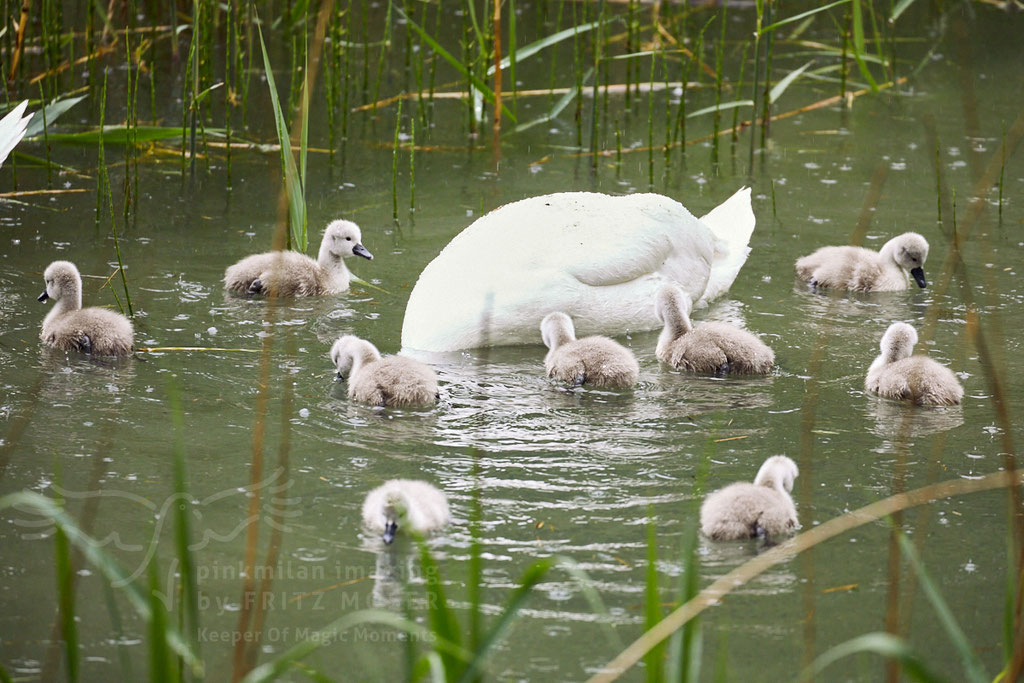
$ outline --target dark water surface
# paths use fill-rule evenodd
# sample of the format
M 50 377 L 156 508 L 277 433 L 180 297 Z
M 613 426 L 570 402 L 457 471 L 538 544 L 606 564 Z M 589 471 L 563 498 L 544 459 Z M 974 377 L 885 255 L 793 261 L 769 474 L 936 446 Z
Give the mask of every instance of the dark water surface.
M 191 185 L 180 181 L 174 161 L 141 164 L 141 208 L 120 237 L 134 303 L 137 347 L 193 346 L 256 349 L 274 335 L 259 525 L 262 557 L 274 527 L 272 500 L 288 499 L 283 543 L 268 602 L 262 652 L 272 656 L 347 611 L 377 606 L 399 610 L 399 577 L 409 576 L 421 596 L 422 571 L 407 540 L 386 553 L 360 530 L 360 506 L 365 492 L 391 477 L 425 478 L 447 491 L 456 521 L 432 542 L 451 603 L 466 624 L 470 497 L 478 485 L 483 503 L 484 586 L 487 614 L 498 614 L 525 568 L 538 558 L 567 558 L 587 572 L 609 613 L 596 612 L 569 571 L 556 567 L 538 587 L 487 667 L 498 679 L 583 680 L 642 632 L 647 522 L 656 519 L 663 603 L 674 603 L 684 528 L 693 521 L 697 465 L 708 455 L 707 488 L 752 478 L 766 456 L 787 453 L 802 467 L 794 495 L 804 529 L 902 490 L 948 479 L 975 478 L 1003 469 L 1002 432 L 978 352 L 968 338 L 964 281 L 994 347 L 1015 430 L 1022 422 L 1024 295 L 1024 166 L 1020 152 L 1006 160 L 1002 220 L 993 201 L 965 247 L 966 277 L 948 287 L 866 296 L 824 296 L 795 281 L 791 262 L 817 247 L 849 240 L 874 180 L 884 183 L 863 242 L 876 248 L 899 231 L 916 230 L 930 240 L 929 282 L 939 281 L 949 243 L 936 219 L 936 181 L 924 119 L 935 118 L 943 182 L 954 190 L 962 221 L 975 188 L 975 166 L 999 154 L 1003 132 L 1022 111 L 1022 17 L 976 3 L 969 8 L 965 49 L 928 23 L 906 47 L 908 66 L 937 44 L 929 64 L 899 91 L 859 97 L 848 112 L 833 105 L 776 122 L 748 177 L 748 131 L 735 148 L 723 137 L 717 169 L 708 144 L 693 145 L 665 178 L 660 148 L 655 155 L 655 186 L 700 216 L 745 184 L 753 184 L 757 219 L 751 255 L 728 295 L 695 318 L 740 322 L 775 348 L 779 368 L 761 379 L 691 377 L 669 370 L 654 357 L 656 331 L 620 338 L 641 361 L 640 383 L 634 392 L 569 391 L 547 381 L 539 344 L 428 356 L 442 381 L 442 402 L 432 411 L 380 410 L 349 404 L 326 355 L 339 334 L 365 336 L 386 353 L 398 352 L 404 306 L 418 274 L 450 239 L 485 211 L 529 195 L 565 190 L 648 191 L 646 152 L 601 158 L 596 174 L 570 150 L 576 136 L 570 108 L 556 121 L 503 137 L 499 165 L 484 140 L 467 149 L 459 103 L 438 100 L 424 145 L 448 146 L 416 154 L 416 216 L 408 217 L 408 153 L 400 154 L 400 225 L 391 222 L 392 108 L 353 116 L 343 166 L 318 153 L 310 156 L 311 251 L 329 219 L 355 219 L 376 259 L 351 264 L 354 272 L 388 292 L 357 286 L 348 295 L 279 305 L 227 296 L 220 283 L 226 264 L 269 246 L 277 215 L 278 161 L 274 154 L 236 153 L 233 190 L 225 190 L 221 156 Z M 85 305 L 113 303 L 102 283 L 117 266 L 106 220 L 95 229 L 93 193 L 0 204 L 0 440 L 19 439 L 4 466 L 0 494 L 25 489 L 64 497 L 72 517 L 91 516 L 91 533 L 139 580 L 154 553 L 170 587 L 173 563 L 171 385 L 181 388 L 205 655 L 210 681 L 227 679 L 239 613 L 261 356 L 235 351 L 141 353 L 117 363 L 49 351 L 39 343 L 41 273 L 52 259 L 72 259 L 85 275 Z M 809 654 L 882 627 L 890 584 L 888 525 L 880 520 L 832 540 L 742 586 L 704 615 L 704 675 L 711 676 L 723 647 L 729 680 L 778 680 L 796 677 Z M 990 673 L 1000 669 L 1007 544 L 1007 495 L 997 492 L 945 499 L 906 514 L 907 530 L 922 546 L 926 566 Z M 37 679 L 49 654 L 56 613 L 53 541 L 32 514 L 6 510 L 0 528 L 0 660 L 15 677 Z M 918 409 L 865 395 L 862 380 L 885 327 L 898 319 L 919 327 L 927 354 L 954 368 L 967 392 L 961 407 Z M 85 565 L 77 577 L 83 676 L 94 681 L 122 677 L 121 649 L 138 675 L 146 668 L 146 625 L 125 608 L 121 633 L 111 624 L 98 571 Z M 368 627 L 339 634 L 307 662 L 335 678 L 392 680 L 403 672 L 403 646 L 387 628 Z M 961 664 L 919 588 L 911 597 L 909 639 L 938 670 L 958 679 Z M 699 542 L 700 586 L 756 555 L 760 544 Z M 647 144 L 646 97 L 628 114 L 614 95 L 609 106 L 624 128 L 623 147 Z M 837 85 L 801 79 L 775 106 L 783 112 L 832 96 Z M 880 661 L 861 655 L 830 668 L 829 680 L 878 680 Z M 264 85 L 253 79 L 254 129 L 270 137 Z M 314 106 L 311 146 L 327 146 L 324 113 Z M 524 121 L 548 109 L 548 98 L 522 99 L 518 108 Z M 291 433 L 288 469 L 280 470 L 278 455 L 283 416 Z M 45 187 L 43 172 L 19 167 L 19 188 Z M 94 154 L 70 149 L 65 162 L 92 169 Z M 752 8 L 739 8 L 732 18 L 738 35 L 753 22 Z M 800 451 L 807 408 L 814 408 L 811 448 Z M 794 55 L 775 65 L 777 78 L 803 63 Z M 688 137 L 711 132 L 706 117 L 690 122 Z M 713 93 L 700 91 L 688 106 L 713 104 Z M 981 129 L 969 137 L 966 118 L 973 107 Z M 71 187 L 93 188 L 93 179 L 68 178 Z M 817 345 L 825 345 L 816 376 L 811 368 Z

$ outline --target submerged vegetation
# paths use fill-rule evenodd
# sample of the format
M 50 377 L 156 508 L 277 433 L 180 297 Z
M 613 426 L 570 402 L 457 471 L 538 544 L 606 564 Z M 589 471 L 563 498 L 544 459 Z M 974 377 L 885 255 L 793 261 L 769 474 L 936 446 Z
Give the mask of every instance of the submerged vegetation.
M 344 179 L 349 145 L 376 145 L 390 152 L 389 199 L 395 224 L 414 222 L 418 157 L 457 150 L 485 157 L 499 171 L 503 154 L 547 125 L 559 125 L 569 144 L 549 145 L 538 165 L 556 157 L 585 159 L 594 174 L 615 172 L 634 155 L 649 189 L 658 189 L 709 155 L 709 175 L 729 160 L 754 174 L 779 126 L 796 116 L 906 87 L 929 64 L 972 5 L 876 0 L 841 0 L 813 7 L 758 0 L 752 9 L 721 3 L 544 0 L 447 3 L 404 0 L 311 3 L 180 2 L 3 3 L 0 36 L 7 104 L 27 99 L 39 114 L 0 179 L 14 188 L 2 198 L 31 204 L 36 194 L 95 192 L 94 224 L 110 234 L 116 268 L 105 284 L 126 316 L 134 313 L 129 264 L 123 261 L 119 236 L 140 210 L 140 175 L 159 173 L 181 182 L 222 182 L 227 193 L 238 181 L 238 159 L 261 155 L 280 172 L 275 248 L 308 249 L 309 156 L 319 155 Z M 701 612 L 762 573 L 856 527 L 884 519 L 891 529 L 889 582 L 910 594 L 918 584 L 962 663 L 964 681 L 1017 680 L 1024 669 L 1024 518 L 998 316 L 983 317 L 962 256 L 991 203 L 1002 217 L 1006 165 L 1024 136 L 1024 114 L 1005 128 L 996 154 L 977 160 L 971 201 L 957 218 L 955 195 L 942 176 L 934 122 L 925 125 L 934 144 L 937 223 L 949 240 L 934 290 L 958 286 L 966 307 L 966 335 L 979 357 L 1001 439 L 1002 471 L 970 480 L 938 481 L 911 491 L 894 482 L 893 495 L 806 530 L 701 587 L 695 504 L 684 510 L 676 585 L 667 589 L 658 569 L 656 514 L 648 522 L 646 566 L 629 568 L 643 587 L 643 634 L 626 647 L 587 571 L 566 556 L 536 560 L 516 579 L 500 611 L 487 613 L 481 591 L 486 564 L 480 541 L 486 521 L 479 486 L 473 493 L 466 569 L 436 558 L 427 539 L 404 549 L 418 555 L 421 579 L 402 581 L 400 610 L 356 609 L 311 626 L 306 639 L 269 654 L 259 647 L 267 625 L 261 597 L 273 591 L 254 568 L 277 566 L 284 525 L 274 526 L 261 561 L 259 532 L 248 525 L 232 680 L 263 681 L 297 671 L 316 680 L 344 679 L 344 672 L 318 671 L 311 655 L 347 630 L 367 623 L 397 636 L 409 680 L 474 681 L 488 675 L 488 661 L 540 583 L 553 573 L 567 573 L 588 602 L 608 641 L 596 643 L 609 663 L 593 679 L 610 681 L 641 662 L 648 680 L 703 681 Z M 116 633 L 127 610 L 147 624 L 148 676 L 154 680 L 198 680 L 207 675 L 211 647 L 202 645 L 194 529 L 183 433 L 185 420 L 175 385 L 169 384 L 175 504 L 171 548 L 150 555 L 144 575 L 132 575 L 60 501 L 23 490 L 0 497 L 0 510 L 31 511 L 54 524 L 55 640 L 63 646 L 62 676 L 79 681 L 85 647 L 76 611 L 76 573 L 87 566 L 104 576 L 106 608 Z M 943 499 L 991 489 L 1007 489 L 1007 578 L 1005 595 L 991 601 L 1003 619 L 1002 672 L 987 671 L 920 557 L 925 533 L 909 537 L 902 511 Z M 262 340 L 253 434 L 248 508 L 286 518 L 288 503 L 262 489 L 269 395 L 282 396 L 276 468 L 288 472 L 292 382 L 272 354 L 294 357 L 294 339 L 277 332 Z M 890 659 L 889 679 L 942 680 L 911 638 L 907 598 L 892 590 L 884 628 L 817 653 L 810 637 L 807 660 L 793 670 L 809 679 L 844 657 L 868 651 Z M 812 361 L 799 438 L 799 465 L 810 463 L 816 446 L 815 399 L 827 338 L 823 330 Z M 886 179 L 884 169 L 873 178 L 851 244 L 861 244 Z M 10 419 L 0 450 L 1 472 L 32 415 L 32 405 Z M 728 643 L 718 636 L 716 679 L 728 679 Z M 716 442 L 710 442 L 695 477 L 701 492 Z M 454 598 L 444 577 L 461 576 L 469 599 Z M 832 93 L 807 102 L 801 82 L 811 81 Z M 119 643 L 124 680 L 140 675 Z M 911 21 L 932 27 L 927 36 L 904 29 Z M 942 312 L 928 310 L 927 340 Z M 80 148 L 95 149 L 95 168 L 89 168 Z M 47 188 L 26 185 L 27 175 Z

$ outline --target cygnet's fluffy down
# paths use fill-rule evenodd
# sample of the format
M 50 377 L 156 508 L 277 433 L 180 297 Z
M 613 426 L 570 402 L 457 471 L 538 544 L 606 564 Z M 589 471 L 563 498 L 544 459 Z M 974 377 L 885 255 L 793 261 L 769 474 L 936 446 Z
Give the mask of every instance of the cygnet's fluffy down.
M 348 394 L 351 400 L 377 406 L 398 407 L 420 407 L 433 405 L 439 398 L 438 380 L 433 369 L 413 359 L 395 355 L 383 357 L 372 343 L 351 335 L 339 337 L 331 348 L 330 355 L 341 379 L 348 378 Z
M 850 246 L 833 246 L 823 247 L 796 261 L 796 270 L 799 277 L 817 287 L 832 288 L 865 292 L 880 291 L 897 291 L 906 289 L 909 285 L 906 273 L 910 274 L 921 288 L 927 287 L 923 267 L 928 255 L 929 246 L 924 237 L 917 233 L 909 232 L 893 238 L 884 244 L 878 252 L 865 248 Z
M 881 354 L 874 360 L 868 371 L 865 384 L 866 390 L 888 398 L 907 399 L 922 405 L 953 405 L 962 402 L 963 388 L 953 373 L 946 367 L 928 357 L 911 355 L 918 338 L 916 331 L 910 324 L 900 322 L 891 324 L 880 341 Z
M 364 525 L 371 532 L 382 533 L 384 542 L 390 544 L 394 539 L 399 528 L 406 528 L 421 534 L 427 534 L 442 528 L 450 522 L 450 513 L 448 503 L 444 493 L 432 485 L 423 481 L 402 479 L 394 479 L 388 481 L 368 494 L 363 504 L 362 513 Z
M 354 222 L 343 220 L 334 220 L 325 229 L 317 261 L 296 251 L 276 251 L 248 256 L 226 269 L 224 281 L 227 290 L 240 294 L 263 294 L 281 297 L 300 297 L 329 295 L 343 292 L 349 289 L 351 275 L 343 260 L 354 255 L 372 260 L 373 256 L 361 243 L 361 230 Z
M 798 525 L 797 513 L 790 493 L 799 471 L 793 460 L 785 456 L 772 456 L 763 463 L 753 483 L 740 482 L 731 484 L 709 495 L 701 506 L 700 517 L 702 531 L 709 538 L 715 540 L 733 540 L 757 537 L 774 538 L 794 531 Z
M 55 261 L 50 264 L 44 273 L 45 289 L 38 299 L 41 303 L 52 298 L 54 306 L 44 319 L 40 339 L 48 345 L 66 351 L 78 351 L 100 355 L 123 356 L 131 354 L 133 342 L 133 324 L 124 316 L 107 309 L 92 307 L 82 309 L 82 281 L 79 271 L 73 263 L 66 261 Z
M 578 386 L 584 384 L 596 387 L 611 388 L 626 388 L 635 385 L 639 374 L 639 365 L 633 353 L 620 344 L 606 337 L 592 336 L 576 340 L 572 319 L 563 312 L 549 313 L 541 322 L 541 331 L 544 343 L 550 349 L 545 359 L 545 367 L 549 377 Z
M 691 303 L 689 297 L 676 285 L 670 283 L 662 286 L 657 295 L 656 312 L 664 326 L 655 353 L 660 360 L 678 369 L 700 373 L 723 374 L 727 373 L 764 374 L 769 373 L 774 364 L 774 352 L 752 333 L 727 323 L 706 322 L 694 328 L 689 317 Z

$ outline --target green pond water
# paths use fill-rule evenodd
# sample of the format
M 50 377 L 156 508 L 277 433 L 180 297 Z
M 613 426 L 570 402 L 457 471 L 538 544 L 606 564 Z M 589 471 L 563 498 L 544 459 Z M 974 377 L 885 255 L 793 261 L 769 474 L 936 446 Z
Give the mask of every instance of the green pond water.
M 357 220 L 374 261 L 350 263 L 355 273 L 388 292 L 358 286 L 342 296 L 271 304 L 225 294 L 223 268 L 244 255 L 268 249 L 276 222 L 280 164 L 275 153 L 237 152 L 232 159 L 233 189 L 225 190 L 223 154 L 183 184 L 174 158 L 140 163 L 138 218 L 118 227 L 133 301 L 137 347 L 191 346 L 256 349 L 273 336 L 259 518 L 249 519 L 254 429 L 259 418 L 260 355 L 233 351 L 139 353 L 118 363 L 55 352 L 40 345 L 42 272 L 52 259 L 72 259 L 85 275 L 85 305 L 113 304 L 102 284 L 117 264 L 106 218 L 94 228 L 94 149 L 55 148 L 54 157 L 91 175 L 58 177 L 55 184 L 91 192 L 0 203 L 0 494 L 26 490 L 65 498 L 67 510 L 142 584 L 148 559 L 157 558 L 166 590 L 174 583 L 171 386 L 180 391 L 200 599 L 202 652 L 209 680 L 229 679 L 242 595 L 247 523 L 258 525 L 261 559 L 276 528 L 283 529 L 259 650 L 265 661 L 347 612 L 376 606 L 399 612 L 403 576 L 421 608 L 423 573 L 413 545 L 404 539 L 388 551 L 361 530 L 360 509 L 365 492 L 392 477 L 425 479 L 447 492 L 455 521 L 430 541 L 452 608 L 468 624 L 469 523 L 474 488 L 482 500 L 483 598 L 488 619 L 498 613 L 531 562 L 564 557 L 585 570 L 608 612 L 595 611 L 572 574 L 559 565 L 542 580 L 486 666 L 495 679 L 582 680 L 597 671 L 642 632 L 648 521 L 656 520 L 659 581 L 666 610 L 677 600 L 683 533 L 695 519 L 698 466 L 707 458 L 706 490 L 753 477 L 765 457 L 787 453 L 801 466 L 794 496 L 804 530 L 897 492 L 944 480 L 977 478 L 1004 469 L 1003 427 L 995 414 L 992 389 L 967 330 L 969 292 L 993 348 L 1014 431 L 1023 429 L 1024 359 L 1019 331 L 1024 325 L 1024 162 L 1019 152 L 1006 160 L 1001 220 L 995 193 L 965 247 L 966 277 L 949 287 L 865 296 L 828 296 L 795 281 L 791 263 L 818 246 L 848 242 L 874 181 L 883 183 L 863 243 L 876 248 L 895 233 L 916 229 L 931 242 L 928 282 L 939 282 L 950 243 L 936 219 L 935 149 L 928 140 L 924 118 L 934 117 L 942 179 L 956 195 L 958 220 L 966 216 L 979 170 L 999 153 L 1003 134 L 1022 111 L 1024 17 L 975 3 L 935 20 L 930 9 L 914 7 L 898 51 L 907 72 L 934 47 L 924 68 L 898 91 L 858 97 L 849 111 L 832 105 L 773 123 L 769 144 L 748 169 L 749 131 L 733 146 L 723 137 L 716 168 L 709 143 L 695 144 L 665 172 L 660 148 L 655 154 L 655 191 L 671 195 L 699 216 L 749 183 L 758 221 L 749 258 L 728 295 L 694 318 L 740 322 L 774 347 L 778 368 L 766 379 L 693 377 L 673 371 L 655 359 L 656 330 L 619 337 L 641 361 L 640 383 L 633 392 L 566 390 L 545 379 L 541 344 L 426 355 L 442 381 L 442 401 L 431 411 L 381 410 L 350 404 L 326 356 L 332 340 L 346 332 L 370 339 L 385 353 L 398 352 L 404 305 L 419 273 L 448 241 L 483 212 L 526 196 L 566 190 L 649 191 L 647 152 L 601 157 L 596 174 L 574 153 L 573 106 L 554 121 L 503 138 L 498 163 L 487 139 L 467 146 L 460 103 L 437 100 L 429 134 L 418 128 L 415 179 L 416 212 L 409 217 L 408 152 L 399 153 L 399 225 L 392 222 L 391 177 L 394 107 L 352 115 L 343 161 L 311 153 L 308 190 L 312 248 L 329 219 Z M 723 665 L 728 680 L 792 680 L 814 655 L 857 635 L 882 629 L 892 580 L 887 522 L 865 525 L 766 571 L 703 613 L 703 679 Z M 930 573 L 989 673 L 1002 669 L 1002 610 L 1007 568 L 1007 494 L 999 491 L 943 499 L 904 515 Z M 0 662 L 14 677 L 31 681 L 60 671 L 52 526 L 29 512 L 7 509 L 0 515 Z M 865 395 L 862 381 L 885 327 L 899 319 L 922 329 L 922 349 L 955 370 L 966 388 L 962 407 L 919 409 Z M 146 624 L 119 598 L 121 625 L 112 623 L 102 577 L 88 564 L 79 566 L 76 585 L 83 679 L 112 680 L 147 671 Z M 404 673 L 404 645 L 385 627 L 369 626 L 337 634 L 306 663 L 335 678 L 395 680 Z M 962 663 L 905 564 L 897 576 L 909 640 L 937 671 L 960 679 Z M 760 542 L 714 543 L 702 539 L 697 550 L 700 587 L 763 551 Z M 605 120 L 619 118 L 625 148 L 647 144 L 647 95 L 628 112 L 614 94 Z M 775 111 L 788 111 L 836 94 L 837 84 L 802 79 L 785 92 Z M 861 654 L 830 667 L 827 680 L 879 680 L 882 660 Z M 253 76 L 249 138 L 274 136 L 264 85 Z M 731 8 L 730 37 L 745 40 L 754 22 L 753 7 Z M 792 46 L 776 53 L 775 79 L 811 58 Z M 327 146 L 326 115 L 314 98 L 311 146 Z M 20 164 L 18 189 L 45 188 L 45 172 Z M 548 111 L 549 97 L 519 100 L 520 120 Z M 548 62 L 520 71 L 525 88 L 547 83 Z M 181 104 L 161 89 L 158 106 L 173 122 Z M 692 110 L 715 103 L 712 90 L 688 93 Z M 687 124 L 690 139 L 712 131 L 705 116 Z M 167 65 L 166 91 L 180 93 L 180 75 Z M 811 41 L 834 30 L 823 21 L 802 37 Z M 284 423 L 290 440 L 285 467 L 278 457 Z M 533 6 L 519 7 L 522 26 L 536 25 Z M 383 83 L 386 95 L 401 89 L 397 74 Z M 736 75 L 738 56 L 729 48 L 726 73 Z M 110 171 L 118 202 L 123 168 Z M 12 187 L 9 162 L 0 176 L 4 191 Z M 614 122 L 601 136 L 614 149 Z M 284 498 L 283 521 L 270 512 Z M 280 44 L 271 56 L 287 63 Z

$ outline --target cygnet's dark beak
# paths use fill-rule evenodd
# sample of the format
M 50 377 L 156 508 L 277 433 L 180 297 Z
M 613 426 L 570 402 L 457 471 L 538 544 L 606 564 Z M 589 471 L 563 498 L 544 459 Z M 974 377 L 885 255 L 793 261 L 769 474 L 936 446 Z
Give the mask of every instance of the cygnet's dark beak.
M 920 288 L 925 288 L 927 285 L 924 274 L 923 268 L 919 267 L 911 269 L 910 273 Z
M 345 379 L 344 378 L 343 374 L 339 371 L 336 374 L 336 379 L 341 380 Z
M 360 243 L 353 246 L 353 253 L 369 260 L 373 260 L 373 255 Z
M 37 299 L 40 302 L 44 302 L 49 299 L 49 295 L 48 295 L 47 291 L 44 290 L 39 296 Z
M 393 521 L 386 523 L 383 539 L 386 544 L 390 544 L 394 541 L 397 531 L 397 523 Z

